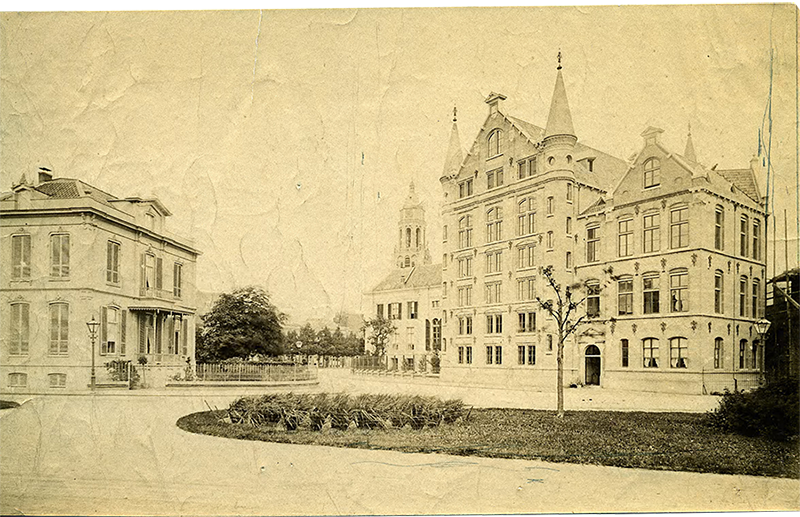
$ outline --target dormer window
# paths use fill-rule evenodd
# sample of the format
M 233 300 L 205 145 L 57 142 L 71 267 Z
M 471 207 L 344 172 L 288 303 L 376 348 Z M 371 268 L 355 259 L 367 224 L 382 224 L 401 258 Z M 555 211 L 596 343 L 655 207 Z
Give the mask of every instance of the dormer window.
M 644 162 L 644 188 L 648 188 L 655 187 L 660 185 L 660 161 L 656 158 L 651 158 Z
M 488 158 L 492 158 L 501 154 L 501 142 L 502 130 L 496 129 L 490 133 L 487 140 L 488 148 L 487 154 Z

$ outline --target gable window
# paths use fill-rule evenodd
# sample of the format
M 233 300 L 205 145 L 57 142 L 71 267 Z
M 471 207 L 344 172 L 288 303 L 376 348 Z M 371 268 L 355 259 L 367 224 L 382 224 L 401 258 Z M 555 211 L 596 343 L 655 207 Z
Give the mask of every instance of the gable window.
M 536 171 L 536 157 L 531 158 L 518 162 L 518 178 L 523 179 L 526 177 L 533 176 Z
M 656 158 L 651 158 L 644 162 L 644 188 L 648 188 L 655 187 L 660 185 L 660 161 Z
M 747 313 L 746 303 L 747 297 L 747 288 L 748 280 L 746 276 L 742 276 L 740 279 L 739 288 L 739 317 L 745 317 Z
M 643 251 L 647 253 L 659 251 L 660 247 L 660 217 L 658 213 L 646 215 L 643 218 Z
M 629 367 L 629 344 L 628 339 L 621 339 L 621 367 Z
M 408 304 L 408 318 L 411 319 L 417 319 L 418 315 L 418 302 L 416 301 L 409 301 Z
M 497 156 L 501 154 L 502 150 L 501 140 L 502 134 L 502 130 L 496 129 L 490 133 L 487 140 L 487 144 L 488 150 L 487 154 L 489 158 Z
M 70 267 L 70 236 L 67 234 L 55 234 L 50 236 L 51 254 L 51 276 L 58 278 L 65 278 L 69 277 Z
M 753 219 L 752 234 L 752 255 L 754 260 L 760 260 L 760 221 L 757 219 Z
M 658 368 L 658 360 L 659 356 L 658 347 L 658 339 L 652 338 L 646 338 L 642 340 L 643 346 L 643 366 L 646 368 Z
M 717 337 L 715 339 L 713 360 L 714 368 L 717 369 L 722 368 L 723 346 L 723 338 Z
M 687 247 L 689 243 L 688 241 L 689 235 L 688 207 L 684 207 L 680 208 L 674 209 L 670 212 L 670 240 L 672 249 Z
M 491 314 L 486 316 L 486 332 L 490 334 L 498 334 L 502 333 L 503 321 L 502 314 Z
M 460 183 L 459 184 L 459 198 L 462 198 L 470 196 L 473 194 L 473 180 L 469 179 Z
M 119 260 L 120 244 L 113 241 L 107 241 L 107 258 L 106 281 L 109 283 L 117 284 L 120 282 L 119 271 Z
M 463 249 L 472 246 L 472 224 L 470 215 L 465 215 L 459 219 L 459 247 Z
M 517 233 L 521 236 L 535 233 L 535 208 L 534 197 L 521 199 L 518 204 L 518 229 Z
M 66 374 L 60 373 L 52 373 L 48 374 L 49 386 L 51 388 L 66 388 Z
M 593 227 L 587 228 L 587 262 L 598 262 L 599 237 L 599 229 L 598 225 Z
M 743 215 L 740 220 L 740 255 L 747 257 L 748 252 L 748 217 L 745 215 Z
M 518 268 L 523 269 L 533 267 L 535 264 L 535 247 L 532 243 L 527 245 L 518 247 Z
M 488 210 L 486 218 L 487 219 L 486 234 L 486 242 L 494 242 L 502 239 L 502 209 L 499 205 Z
M 687 339 L 682 337 L 670 338 L 670 368 L 686 368 L 687 343 Z
M 11 310 L 11 318 L 9 324 L 10 335 L 9 338 L 9 354 L 15 356 L 28 355 L 29 351 L 30 321 L 30 308 L 28 303 L 12 303 L 10 308 Z
M 8 388 L 23 388 L 27 387 L 27 373 L 22 373 L 15 372 L 8 374 Z
M 12 238 L 12 279 L 16 280 L 27 279 L 31 277 L 31 235 L 14 235 Z
M 646 314 L 650 314 L 659 313 L 660 297 L 660 279 L 657 273 L 651 273 L 643 275 L 643 303 L 644 301 L 643 312 Z
M 620 257 L 630 256 L 632 253 L 632 220 L 628 219 L 628 220 L 619 221 L 618 226 L 618 253 Z
M 487 172 L 487 189 L 491 189 L 502 186 L 504 183 L 504 173 L 502 168 L 494 171 Z
M 715 271 L 714 298 L 714 311 L 719 314 L 723 313 L 724 309 L 724 301 L 723 297 L 724 291 L 724 281 L 723 272 L 719 270 Z
M 685 270 L 678 270 L 670 274 L 670 302 L 671 312 L 687 312 L 689 308 L 688 277 L 688 272 Z
M 502 267 L 502 251 L 494 251 L 486 254 L 486 273 L 488 274 L 497 273 L 501 271 Z
M 633 314 L 633 281 L 632 277 L 626 277 L 618 280 L 617 287 L 618 285 L 618 315 L 626 315 Z
M 49 351 L 50 355 L 65 355 L 68 353 L 69 333 L 69 305 L 65 303 L 53 303 L 49 305 L 50 325 L 50 338 Z
M 720 250 L 724 250 L 724 210 L 721 206 L 717 206 L 715 212 L 715 249 Z
M 598 281 L 593 280 L 586 283 L 587 293 L 586 301 L 587 305 L 586 311 L 588 317 L 599 317 L 600 313 L 600 285 Z

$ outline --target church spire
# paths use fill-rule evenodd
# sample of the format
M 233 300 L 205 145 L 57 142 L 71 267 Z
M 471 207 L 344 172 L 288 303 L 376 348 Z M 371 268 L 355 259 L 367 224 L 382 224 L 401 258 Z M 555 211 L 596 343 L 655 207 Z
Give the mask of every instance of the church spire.
M 557 76 L 549 113 L 545 133 L 545 138 L 558 135 L 568 135 L 575 136 L 572 120 L 561 70 L 561 53 L 559 50 L 558 59 Z
M 453 177 L 457 175 L 459 171 L 463 157 L 457 124 L 457 111 L 455 106 L 453 109 L 453 120 L 450 138 L 443 173 L 443 177 Z
M 683 157 L 692 162 L 697 163 L 696 155 L 692 140 L 691 128 L 691 124 L 689 122 L 688 128 L 688 132 L 685 150 L 683 156 Z

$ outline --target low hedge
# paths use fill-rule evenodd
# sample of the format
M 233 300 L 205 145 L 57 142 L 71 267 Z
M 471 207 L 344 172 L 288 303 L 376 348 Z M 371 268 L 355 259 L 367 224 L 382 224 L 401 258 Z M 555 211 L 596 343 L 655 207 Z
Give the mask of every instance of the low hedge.
M 712 425 L 720 429 L 748 436 L 762 436 L 775 440 L 785 441 L 800 435 L 800 391 L 797 379 L 771 383 L 750 392 L 725 392 L 717 409 L 710 413 L 709 418 Z
M 275 393 L 257 397 L 243 397 L 230 404 L 227 413 L 231 422 L 255 427 L 272 426 L 288 430 L 305 429 L 311 430 L 338 429 L 342 430 L 355 428 L 370 429 L 376 428 L 383 429 L 408 426 L 414 429 L 420 429 L 454 421 L 465 414 L 465 406 L 461 400 L 442 400 L 432 397 L 396 395 L 365 394 L 354 396 L 342 393 L 332 394 L 322 393 L 314 394 Z

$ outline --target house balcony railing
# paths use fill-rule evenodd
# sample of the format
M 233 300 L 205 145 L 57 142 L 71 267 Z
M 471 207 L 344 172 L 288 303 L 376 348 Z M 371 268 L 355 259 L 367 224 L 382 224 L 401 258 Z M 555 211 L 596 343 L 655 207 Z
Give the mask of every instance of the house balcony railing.
M 180 297 L 176 297 L 172 289 L 161 289 L 140 287 L 139 294 L 140 297 L 145 298 L 156 299 L 166 301 L 171 301 L 180 300 Z

